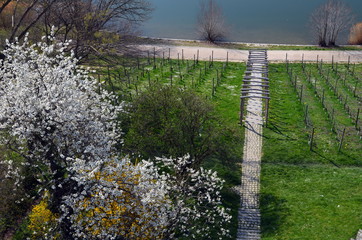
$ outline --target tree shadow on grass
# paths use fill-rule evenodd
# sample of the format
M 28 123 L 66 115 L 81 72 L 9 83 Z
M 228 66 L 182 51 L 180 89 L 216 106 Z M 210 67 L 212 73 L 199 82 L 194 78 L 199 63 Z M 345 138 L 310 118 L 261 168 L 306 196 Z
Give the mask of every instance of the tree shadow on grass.
M 279 198 L 271 194 L 261 194 L 260 202 L 261 204 L 261 228 L 263 236 L 274 236 L 280 226 L 284 223 L 286 218 L 289 214 L 289 210 L 286 206 L 287 200 Z

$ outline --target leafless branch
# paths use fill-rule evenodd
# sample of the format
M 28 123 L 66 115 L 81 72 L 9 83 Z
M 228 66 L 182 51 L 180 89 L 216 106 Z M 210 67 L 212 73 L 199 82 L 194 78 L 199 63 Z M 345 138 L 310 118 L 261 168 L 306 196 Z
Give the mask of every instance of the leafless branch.
M 312 13 L 311 17 L 311 21 L 312 27 L 318 39 L 318 44 L 323 47 L 330 46 L 335 46 L 337 38 L 340 32 L 348 28 L 351 24 L 353 20 L 352 10 L 345 4 L 339 1 L 330 0 L 319 7 Z
M 2 1 L 2 3 L 0 7 L 0 15 L 1 13 L 5 8 L 8 4 L 9 5 L 12 0 L 5 0 L 7 1 Z
M 214 0 L 209 0 L 205 1 L 202 1 L 200 11 L 198 17 L 198 31 L 201 38 L 202 39 L 212 42 L 219 41 L 225 39 L 227 32 L 224 17 L 222 13 L 222 9 L 218 6 Z

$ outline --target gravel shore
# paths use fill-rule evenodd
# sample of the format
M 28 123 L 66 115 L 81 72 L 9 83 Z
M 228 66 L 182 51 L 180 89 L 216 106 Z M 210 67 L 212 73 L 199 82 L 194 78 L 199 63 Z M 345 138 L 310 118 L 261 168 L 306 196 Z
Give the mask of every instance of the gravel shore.
M 213 56 L 213 61 L 226 61 L 226 57 L 231 62 L 243 62 L 247 61 L 249 52 L 248 50 L 239 50 L 214 47 L 183 46 L 151 44 L 142 44 L 136 46 L 142 51 L 148 52 L 153 56 L 154 50 L 158 57 L 166 56 L 165 58 L 169 57 L 173 59 L 182 58 L 192 60 L 198 56 L 199 56 L 199 60 L 208 60 Z M 286 58 L 292 62 L 301 62 L 303 58 L 307 62 L 314 62 L 322 60 L 325 62 L 336 62 L 341 62 L 362 63 L 362 51 L 346 50 L 310 50 L 268 50 L 268 60 L 271 62 L 285 62 Z

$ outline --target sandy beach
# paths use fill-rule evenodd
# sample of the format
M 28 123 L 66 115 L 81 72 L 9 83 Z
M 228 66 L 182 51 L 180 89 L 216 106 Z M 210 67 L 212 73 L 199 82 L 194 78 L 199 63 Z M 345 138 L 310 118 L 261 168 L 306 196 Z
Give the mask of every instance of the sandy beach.
M 248 60 L 249 50 L 241 50 L 213 47 L 184 46 L 174 45 L 143 44 L 136 46 L 142 51 L 148 52 L 153 56 L 154 51 L 158 57 L 169 57 L 173 59 L 181 58 L 192 60 L 198 56 L 199 56 L 199 60 L 209 60 L 212 56 L 214 61 L 226 61 L 227 57 L 229 62 L 244 62 Z M 314 62 L 323 60 L 323 62 L 341 62 L 362 63 L 362 51 L 354 50 L 301 50 L 268 50 L 268 60 L 271 62 L 285 62 L 286 58 L 292 62 L 301 62 L 303 60 L 307 62 Z

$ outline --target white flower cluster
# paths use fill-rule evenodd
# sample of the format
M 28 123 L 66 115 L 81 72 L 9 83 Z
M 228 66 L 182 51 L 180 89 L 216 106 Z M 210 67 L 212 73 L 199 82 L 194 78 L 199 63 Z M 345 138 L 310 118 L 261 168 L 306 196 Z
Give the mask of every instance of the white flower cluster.
M 65 158 L 74 156 L 84 159 L 95 161 L 100 161 L 109 156 L 115 137 L 115 125 L 114 121 L 118 109 L 112 106 L 108 100 L 113 97 L 104 91 L 99 94 L 95 92 L 97 85 L 96 81 L 88 75 L 88 71 L 77 66 L 74 56 L 63 53 L 68 44 L 54 44 L 48 45 L 45 41 L 30 45 L 26 39 L 23 44 L 16 43 L 10 44 L 4 52 L 6 59 L 0 63 L 0 129 L 4 130 L 21 142 L 17 145 L 27 144 L 25 149 L 17 148 L 23 155 L 47 164 L 50 158 L 57 158 L 58 164 L 64 167 L 69 166 Z
M 170 213 L 172 213 L 172 203 L 168 196 L 167 187 L 163 177 L 158 174 L 157 169 L 152 162 L 143 161 L 137 164 L 132 164 L 128 158 L 124 158 L 119 160 L 108 160 L 101 171 L 90 171 L 79 170 L 79 176 L 84 176 L 76 181 L 84 186 L 83 191 L 65 197 L 63 207 L 64 217 L 70 217 L 72 223 L 73 233 L 73 238 L 78 239 L 115 239 L 121 235 L 126 239 L 159 239 L 167 230 L 166 226 L 168 225 Z
M 214 238 L 217 236 L 210 236 L 211 231 L 215 231 L 219 238 L 222 239 L 222 236 L 229 236 L 229 230 L 224 227 L 230 222 L 231 217 L 222 206 L 221 199 L 221 192 L 224 181 L 217 177 L 217 173 L 203 168 L 195 169 L 192 166 L 192 161 L 189 155 L 178 158 L 157 158 L 157 161 L 162 165 L 166 166 L 168 173 L 170 170 L 172 174 L 163 173 L 167 176 L 168 190 L 174 201 L 175 212 L 176 212 L 175 218 L 171 221 L 178 230 L 180 236 L 187 237 L 190 239 L 203 239 Z

